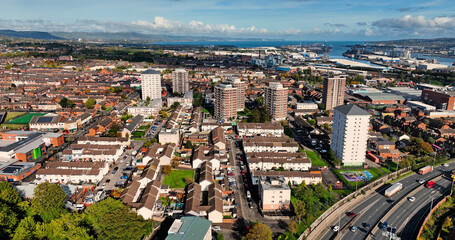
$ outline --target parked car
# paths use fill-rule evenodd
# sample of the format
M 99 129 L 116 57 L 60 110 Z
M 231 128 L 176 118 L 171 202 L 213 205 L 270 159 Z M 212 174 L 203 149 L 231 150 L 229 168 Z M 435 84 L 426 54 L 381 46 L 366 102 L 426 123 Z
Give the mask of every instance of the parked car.
M 124 175 L 119 178 L 121 179 L 129 179 L 127 178 L 129 177 Z
M 211 228 L 215 231 L 220 231 L 221 229 L 221 227 L 219 226 L 214 226 Z

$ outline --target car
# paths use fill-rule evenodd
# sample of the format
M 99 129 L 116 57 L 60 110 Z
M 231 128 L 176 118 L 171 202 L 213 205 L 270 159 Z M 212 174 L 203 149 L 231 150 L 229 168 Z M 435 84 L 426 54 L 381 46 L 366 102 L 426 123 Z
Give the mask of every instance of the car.
M 435 184 L 435 182 L 433 181 L 429 181 L 426 185 L 427 188 L 432 188 Z
M 252 199 L 251 198 L 247 198 L 247 200 L 250 204 L 252 201 Z
M 444 162 L 443 167 L 449 167 L 449 164 L 445 163 Z
M 250 203 L 248 203 L 248 206 L 249 208 L 253 208 L 253 205 Z
M 355 213 L 353 212 L 349 212 L 348 211 L 347 216 L 351 217 L 351 218 L 355 216 Z
M 352 232 L 356 232 L 357 231 L 357 227 L 355 226 L 351 226 L 350 229 Z
M 221 227 L 219 226 L 214 226 L 211 228 L 215 231 L 220 231 L 221 229 Z
M 367 229 L 371 228 L 370 227 L 370 224 L 366 223 L 363 223 L 362 226 Z
M 102 185 L 103 189 L 106 185 L 106 183 L 103 183 Z
M 113 170 L 111 174 L 112 175 L 114 175 L 115 174 L 117 170 Z
M 410 202 L 414 202 L 416 198 L 415 197 L 411 197 L 408 199 Z
M 392 234 L 395 234 L 397 229 L 394 227 L 393 226 L 391 230 Z
M 417 182 L 420 184 L 424 184 L 425 182 L 425 180 L 421 179 Z
M 380 229 L 385 230 L 387 228 L 388 224 L 387 222 L 382 222 L 384 223 L 380 223 L 379 226 Z
M 128 176 L 121 176 L 120 179 L 128 179 Z
M 234 176 L 234 172 L 228 172 L 229 177 L 230 176 Z
M 335 232 L 338 232 L 340 228 L 340 227 L 336 225 L 337 226 L 333 226 L 332 230 Z
M 110 179 L 108 179 L 107 178 L 106 183 L 109 183 L 110 181 Z
M 118 170 L 119 167 L 118 166 L 114 168 L 115 171 Z

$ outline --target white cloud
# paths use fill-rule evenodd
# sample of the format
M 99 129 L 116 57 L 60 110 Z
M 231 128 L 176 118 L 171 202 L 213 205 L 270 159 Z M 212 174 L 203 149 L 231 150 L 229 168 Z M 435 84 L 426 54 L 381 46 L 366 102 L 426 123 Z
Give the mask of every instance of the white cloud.
M 450 17 L 435 17 L 431 19 L 427 19 L 426 17 L 421 15 L 419 16 L 405 15 L 404 17 L 398 18 L 384 19 L 373 22 L 373 26 L 380 27 L 400 28 L 401 29 L 412 28 L 416 29 L 417 28 L 455 28 L 455 19 Z
M 53 32 L 60 31 L 76 32 L 80 31 L 87 32 L 137 32 L 147 34 L 191 35 L 218 36 L 260 37 L 279 37 L 282 35 L 295 35 L 301 33 L 301 30 L 291 29 L 276 31 L 272 31 L 265 28 L 260 28 L 253 25 L 248 27 L 240 28 L 233 25 L 225 24 L 210 24 L 199 21 L 193 20 L 186 23 L 167 19 L 163 17 L 157 16 L 152 21 L 140 20 L 127 22 L 84 20 L 79 20 L 72 23 L 58 23 L 42 20 L 10 20 L 0 19 L 0 24 L 3 29 L 22 30 L 45 31 Z

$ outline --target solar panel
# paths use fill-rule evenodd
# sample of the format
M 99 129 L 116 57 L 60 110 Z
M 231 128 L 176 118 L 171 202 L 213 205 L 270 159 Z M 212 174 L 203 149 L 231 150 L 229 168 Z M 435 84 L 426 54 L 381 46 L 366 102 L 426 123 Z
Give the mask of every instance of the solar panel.
M 17 167 L 9 166 L 4 169 L 3 170 L 4 173 L 14 173 L 14 171 L 22 169 L 20 168 L 22 167 Z
M 52 121 L 53 117 L 39 117 L 37 121 L 37 123 L 50 123 Z

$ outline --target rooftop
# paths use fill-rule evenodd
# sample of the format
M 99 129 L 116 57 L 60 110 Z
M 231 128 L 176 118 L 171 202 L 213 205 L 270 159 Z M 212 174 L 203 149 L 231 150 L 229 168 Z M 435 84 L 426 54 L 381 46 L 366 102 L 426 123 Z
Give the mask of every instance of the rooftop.
M 208 231 L 210 231 L 211 225 L 211 221 L 207 220 L 203 218 L 191 216 L 187 216 L 180 219 L 176 219 L 169 230 L 166 240 L 185 240 L 204 239 L 204 238 Z
M 370 116 L 370 113 L 362 109 L 356 105 L 354 104 L 348 104 L 350 105 L 345 105 L 339 106 L 333 109 L 345 115 L 369 116 Z

